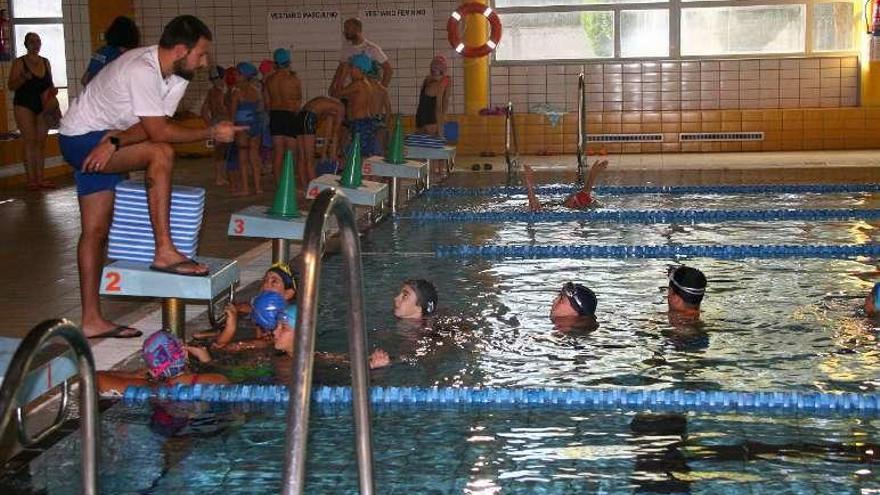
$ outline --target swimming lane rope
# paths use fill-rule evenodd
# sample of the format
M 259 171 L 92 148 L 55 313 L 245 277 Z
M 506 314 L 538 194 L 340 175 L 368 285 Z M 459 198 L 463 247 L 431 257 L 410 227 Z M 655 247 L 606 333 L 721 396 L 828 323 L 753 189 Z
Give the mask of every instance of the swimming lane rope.
M 426 222 L 479 222 L 484 223 L 527 222 L 531 223 L 569 221 L 586 221 L 624 223 L 714 223 L 736 221 L 824 221 L 880 218 L 880 209 L 847 209 L 787 209 L 765 210 L 743 209 L 734 210 L 714 209 L 667 209 L 645 210 L 610 210 L 602 209 L 559 211 L 485 211 L 477 212 L 455 211 L 413 211 L 399 215 L 397 218 Z
M 601 245 L 537 246 L 515 245 L 508 246 L 490 245 L 485 246 L 467 245 L 437 245 L 434 252 L 436 257 L 459 258 L 522 258 L 526 259 L 557 258 L 587 259 L 592 258 L 651 258 L 704 257 L 720 259 L 763 258 L 851 258 L 859 256 L 874 257 L 880 256 L 880 244 L 862 244 L 858 245 Z
M 803 193 L 833 193 L 876 192 L 880 191 L 880 183 L 869 183 L 865 184 L 769 184 L 735 185 L 602 185 L 595 187 L 594 191 L 598 194 L 619 195 L 642 194 L 669 194 L 673 195 L 694 194 L 780 194 Z M 494 186 L 478 188 L 454 187 L 434 187 L 424 192 L 428 196 L 446 197 L 467 196 L 520 195 L 527 194 L 524 186 Z M 579 189 L 579 185 L 567 185 L 565 186 L 538 186 L 535 191 L 542 194 L 569 194 Z
M 688 390 L 650 390 L 636 391 L 618 388 L 605 389 L 525 388 L 468 388 L 371 387 L 370 392 L 371 403 L 379 405 L 413 405 L 418 406 L 471 404 L 483 407 L 528 405 L 537 406 L 612 408 L 747 411 L 808 412 L 814 413 L 829 412 L 880 413 L 880 395 L 856 393 L 698 391 Z M 175 401 L 286 403 L 289 398 L 288 387 L 281 385 L 177 385 L 172 387 L 128 387 L 124 394 L 124 400 L 138 402 L 152 400 Z M 318 405 L 350 404 L 352 400 L 351 387 L 323 387 L 313 390 L 312 401 Z

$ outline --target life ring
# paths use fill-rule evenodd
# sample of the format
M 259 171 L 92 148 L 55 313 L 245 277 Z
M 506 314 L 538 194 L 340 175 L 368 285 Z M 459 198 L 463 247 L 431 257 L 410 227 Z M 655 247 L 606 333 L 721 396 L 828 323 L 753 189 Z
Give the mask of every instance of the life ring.
M 461 5 L 451 13 L 447 23 L 447 30 L 449 43 L 458 53 L 467 58 L 475 58 L 487 55 L 495 49 L 500 41 L 502 33 L 502 25 L 499 17 L 492 7 L 478 2 L 469 2 Z M 477 46 L 466 46 L 462 40 L 459 31 L 459 24 L 465 16 L 471 14 L 482 14 L 487 20 L 490 26 L 490 32 L 488 40 L 483 45 Z

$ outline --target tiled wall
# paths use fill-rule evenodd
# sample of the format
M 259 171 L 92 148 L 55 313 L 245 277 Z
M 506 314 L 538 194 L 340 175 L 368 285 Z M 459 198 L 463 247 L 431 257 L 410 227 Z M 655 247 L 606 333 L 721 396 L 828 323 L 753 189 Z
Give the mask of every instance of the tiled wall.
M 791 59 L 675 61 L 654 62 L 598 63 L 583 65 L 512 66 L 496 65 L 491 68 L 491 98 L 493 106 L 503 106 L 509 99 L 520 112 L 534 111 L 535 107 L 547 105 L 560 110 L 577 111 L 577 74 L 583 69 L 586 75 L 588 112 L 654 111 L 781 108 L 831 108 L 856 106 L 858 99 L 858 59 L 853 56 L 842 57 Z
M 213 30 L 216 62 L 225 67 L 244 60 L 258 64 L 260 60 L 270 58 L 273 48 L 267 45 L 267 16 L 270 9 L 288 7 L 326 8 L 339 10 L 343 18 L 354 16 L 363 8 L 374 8 L 379 4 L 384 8 L 433 8 L 435 15 L 435 30 L 425 35 L 433 37 L 433 49 L 399 49 L 385 50 L 395 71 L 390 93 L 394 109 L 407 114 L 414 114 L 417 105 L 419 90 L 423 79 L 428 73 L 428 64 L 436 52 L 446 54 L 450 61 L 450 74 L 453 80 L 453 89 L 450 102 L 450 113 L 461 113 L 463 109 L 463 78 L 461 58 L 452 56 L 445 29 L 446 17 L 460 2 L 443 0 L 371 1 L 337 0 L 253 0 L 246 1 L 218 0 L 135 0 L 137 22 L 142 26 L 145 43 L 154 43 L 159 39 L 163 25 L 175 16 L 182 14 L 195 14 Z M 292 67 L 302 79 L 305 99 L 325 94 L 338 64 L 338 46 L 330 46 L 324 51 L 293 51 Z M 205 74 L 199 74 L 181 104 L 181 108 L 197 111 L 208 88 Z

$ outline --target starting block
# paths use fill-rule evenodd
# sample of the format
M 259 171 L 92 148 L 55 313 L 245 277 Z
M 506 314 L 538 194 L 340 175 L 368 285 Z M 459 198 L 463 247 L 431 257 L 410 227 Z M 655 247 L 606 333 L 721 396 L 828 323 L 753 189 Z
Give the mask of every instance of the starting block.
M 446 173 L 451 172 L 454 167 L 454 163 L 456 152 L 456 146 L 446 145 L 441 147 L 427 147 L 405 146 L 405 156 L 410 159 L 431 161 L 432 160 L 444 160 L 447 162 Z
M 387 177 L 391 177 L 391 209 L 393 214 L 397 212 L 398 185 L 399 179 L 404 179 L 413 180 L 418 183 L 429 178 L 428 163 L 421 161 L 407 161 L 402 164 L 394 164 L 385 162 L 383 157 L 379 156 L 374 156 L 369 158 L 364 162 L 362 170 L 364 175 Z
M 363 180 L 361 186 L 357 188 L 348 188 L 340 185 L 340 175 L 325 174 L 311 181 L 309 184 L 307 192 L 307 199 L 315 199 L 321 191 L 330 188 L 334 188 L 344 193 L 353 205 L 365 206 L 373 208 L 381 205 L 388 200 L 388 185 L 372 181 Z
M 196 260 L 209 266 L 209 274 L 205 276 L 195 276 L 179 275 L 151 270 L 148 263 L 128 261 L 116 261 L 104 267 L 100 287 L 100 294 L 110 296 L 154 297 L 162 299 L 162 313 L 163 327 L 180 337 L 185 337 L 185 321 L 184 300 L 196 300 L 207 301 L 209 319 L 212 325 L 218 324 L 220 320 L 214 316 L 214 302 L 223 294 L 229 291 L 229 300 L 233 299 L 235 285 L 239 282 L 240 272 L 237 261 L 214 258 L 201 257 Z
M 289 263 L 289 242 L 303 240 L 308 212 L 301 211 L 299 217 L 288 218 L 270 214 L 267 206 L 254 205 L 233 213 L 230 218 L 228 236 L 268 238 L 273 240 L 273 250 L 272 257 L 273 263 Z M 339 230 L 334 216 L 328 220 L 325 230 L 331 234 Z

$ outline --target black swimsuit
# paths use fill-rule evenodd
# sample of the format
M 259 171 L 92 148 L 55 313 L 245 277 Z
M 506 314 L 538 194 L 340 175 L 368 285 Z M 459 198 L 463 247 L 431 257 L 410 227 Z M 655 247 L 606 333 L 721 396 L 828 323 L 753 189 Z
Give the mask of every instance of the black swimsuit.
M 426 89 L 427 83 L 423 83 L 420 93 L 416 116 L 416 126 L 418 129 L 427 125 L 436 124 L 436 96 L 430 96 L 426 94 Z
M 16 90 L 14 95 L 13 104 L 27 108 L 36 114 L 40 114 L 43 110 L 42 95 L 47 89 L 53 87 L 53 83 L 47 59 L 40 57 L 44 64 L 45 69 L 45 73 L 43 77 L 39 78 L 31 72 L 23 56 L 20 59 L 23 65 L 23 70 L 33 76 L 29 79 Z

